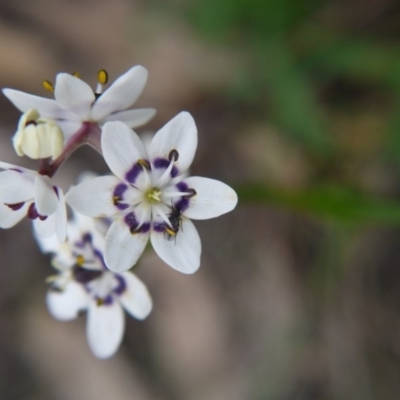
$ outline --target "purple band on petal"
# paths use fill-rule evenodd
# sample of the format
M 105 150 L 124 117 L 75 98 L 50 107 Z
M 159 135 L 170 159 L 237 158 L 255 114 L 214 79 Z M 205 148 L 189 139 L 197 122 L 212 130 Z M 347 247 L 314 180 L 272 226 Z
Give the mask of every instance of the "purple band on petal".
M 167 225 L 165 222 L 161 222 L 161 223 L 158 222 L 153 224 L 153 230 L 156 232 L 164 233 L 165 231 L 165 229 Z
M 75 265 L 72 270 L 74 278 L 76 281 L 82 284 L 86 284 L 98 278 L 102 275 L 102 271 L 94 270 L 89 270 L 82 267 Z
M 134 164 L 132 168 L 125 174 L 125 178 L 129 183 L 134 184 L 138 176 L 142 171 L 142 166 L 138 165 L 139 164 Z
M 4 204 L 7 206 L 11 209 L 11 210 L 16 211 L 20 209 L 24 206 L 25 202 L 20 202 L 22 203 L 8 204 Z
M 137 220 L 136 219 L 134 212 L 130 212 L 125 216 L 124 220 L 125 222 L 128 226 L 132 234 L 137 233 L 146 233 L 148 232 L 150 228 L 150 224 L 149 222 L 143 223 L 139 228 L 139 224 Z
M 128 208 L 129 206 L 128 204 L 124 203 L 117 203 L 116 206 L 118 210 L 122 211 Z
M 115 275 L 115 277 L 118 283 L 117 287 L 112 291 L 118 295 L 122 295 L 127 288 L 127 286 L 124 278 L 120 275 Z
M 8 170 L 14 171 L 19 173 L 23 173 L 23 171 L 19 169 L 15 168 L 11 168 Z
M 59 198 L 59 194 L 58 189 L 56 186 L 53 186 L 53 190 L 54 190 L 57 196 L 57 198 Z
M 99 250 L 95 248 L 93 248 L 93 252 L 96 258 L 97 257 L 101 263 L 104 270 L 106 270 L 108 269 L 105 263 L 103 253 Z
M 139 224 L 138 223 L 136 219 L 135 214 L 132 212 L 131 212 L 127 214 L 124 219 L 125 223 L 127 224 L 129 228 L 135 227 Z
M 123 183 L 119 183 L 115 188 L 113 194 L 113 196 L 122 197 L 124 193 L 128 188 L 128 186 L 127 185 Z
M 87 244 L 92 242 L 92 235 L 89 233 L 85 233 L 80 241 L 75 242 L 74 245 L 79 248 L 84 248 L 86 245 Z
M 111 294 L 107 295 L 103 300 L 102 298 L 103 304 L 103 305 L 107 305 L 108 306 L 112 304 L 113 302 L 113 296 Z
M 47 218 L 47 216 L 43 216 L 38 213 L 35 206 L 35 203 L 31 203 L 28 209 L 27 214 L 28 218 L 32 219 L 33 220 L 37 218 L 38 218 L 42 221 L 46 220 Z
M 182 212 L 186 210 L 189 206 L 189 199 L 185 198 L 186 197 L 181 197 L 178 201 L 174 203 L 174 208 L 176 208 L 180 210 Z
M 167 169 L 169 166 L 171 162 L 167 159 L 161 158 L 155 158 L 157 159 L 153 160 L 153 164 L 154 168 L 159 169 L 163 169 L 161 168 Z M 178 170 L 176 166 L 173 166 L 170 173 L 171 177 L 176 177 L 178 174 Z

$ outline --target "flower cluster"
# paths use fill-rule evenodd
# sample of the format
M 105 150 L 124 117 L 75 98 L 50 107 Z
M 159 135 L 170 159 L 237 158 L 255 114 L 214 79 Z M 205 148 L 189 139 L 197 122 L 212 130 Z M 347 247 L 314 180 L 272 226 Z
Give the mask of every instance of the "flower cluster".
M 70 320 L 87 311 L 87 335 L 90 348 L 96 357 L 105 358 L 112 356 L 122 340 L 124 328 L 124 309 L 136 319 L 145 319 L 152 309 L 152 301 L 144 284 L 128 270 L 137 263 L 150 239 L 153 248 L 162 260 L 173 269 L 186 274 L 194 273 L 200 267 L 201 241 L 192 220 L 214 218 L 235 209 L 237 196 L 234 190 L 220 181 L 189 175 L 188 170 L 193 160 L 197 146 L 197 129 L 191 114 L 182 111 L 158 131 L 149 143 L 144 143 L 132 129 L 146 123 L 156 112 L 152 109 L 129 109 L 144 89 L 147 78 L 147 69 L 136 65 L 119 78 L 103 93 L 103 86 L 108 82 L 108 74 L 103 69 L 98 72 L 98 84 L 95 92 L 75 74 L 58 73 L 54 86 L 45 80 L 44 87 L 54 92 L 55 99 L 42 98 L 11 89 L 3 89 L 3 93 L 23 113 L 12 141 L 17 154 L 40 161 L 37 171 L 1 162 L 0 183 L 0 228 L 11 228 L 27 215 L 33 222 L 35 236 L 42 251 L 52 255 L 52 265 L 58 273 L 48 279 L 51 284 L 47 297 L 47 303 L 50 313 L 59 320 Z M 58 169 L 78 147 L 87 143 L 102 154 L 112 174 L 87 178 L 66 193 L 56 184 L 54 176 Z M 72 208 L 73 219 L 67 220 L 67 205 Z

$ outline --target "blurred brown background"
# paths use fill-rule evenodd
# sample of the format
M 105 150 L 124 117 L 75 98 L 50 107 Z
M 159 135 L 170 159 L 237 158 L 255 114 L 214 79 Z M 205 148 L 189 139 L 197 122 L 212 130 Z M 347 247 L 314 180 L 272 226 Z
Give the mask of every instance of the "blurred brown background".
M 47 312 L 44 299 L 47 288 L 44 279 L 52 273 L 48 259 L 38 252 L 28 221 L 0 234 L 0 399 L 22 400 L 132 399 L 141 400 L 397 400 L 400 396 L 400 222 L 399 188 L 400 132 L 400 5 L 394 0 L 307 1 L 225 0 L 171 1 L 85 0 L 79 1 L 21 0 L 17 2 L 0 0 L 0 85 L 44 96 L 43 79 L 53 80 L 58 71 L 77 72 L 94 87 L 98 69 L 107 68 L 111 81 L 137 63 L 149 70 L 149 81 L 137 106 L 158 108 L 157 116 L 138 132 L 155 131 L 180 111 L 191 111 L 199 128 L 199 146 L 191 174 L 221 179 L 239 191 L 239 207 L 233 212 L 215 220 L 196 222 L 203 242 L 202 266 L 194 276 L 183 276 L 164 265 L 151 250 L 145 254 L 136 271 L 154 298 L 154 311 L 144 323 L 127 318 L 125 341 L 116 356 L 103 362 L 90 355 L 85 336 L 85 317 L 70 323 L 55 322 Z M 0 99 L 0 160 L 35 167 L 34 163 L 16 158 L 10 141 L 20 115 L 3 95 Z M 80 149 L 56 175 L 66 190 L 84 168 L 104 174 L 108 170 L 102 159 L 89 148 Z

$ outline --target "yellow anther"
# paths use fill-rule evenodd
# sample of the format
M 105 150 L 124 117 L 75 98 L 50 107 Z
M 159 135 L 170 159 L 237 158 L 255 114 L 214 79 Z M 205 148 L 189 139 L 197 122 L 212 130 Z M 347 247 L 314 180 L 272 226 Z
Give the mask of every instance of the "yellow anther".
M 117 206 L 119 203 L 121 199 L 121 197 L 119 196 L 113 196 L 113 205 Z
M 139 159 L 137 162 L 137 165 L 144 167 L 147 169 L 150 169 L 150 164 L 147 160 L 143 159 Z
M 104 300 L 101 298 L 97 298 L 96 301 L 96 305 L 99 306 L 103 305 L 104 304 Z
M 80 76 L 79 72 L 73 72 L 72 75 L 73 76 L 77 78 L 80 78 Z
M 53 84 L 49 81 L 48 80 L 44 80 L 43 83 L 43 87 L 47 90 L 51 92 L 54 92 L 54 88 Z
M 103 85 L 107 83 L 108 81 L 108 74 L 106 70 L 102 69 L 100 70 L 99 71 L 97 77 L 99 83 Z
M 161 197 L 162 193 L 160 189 L 156 188 L 152 188 L 145 195 L 147 200 L 151 203 L 157 203 L 161 202 Z
M 169 236 L 170 235 L 171 237 L 175 237 L 177 234 L 177 232 L 167 226 L 166 225 L 165 230 Z
M 78 255 L 76 259 L 76 262 L 78 266 L 83 266 L 83 265 L 85 261 L 84 257 L 82 255 Z

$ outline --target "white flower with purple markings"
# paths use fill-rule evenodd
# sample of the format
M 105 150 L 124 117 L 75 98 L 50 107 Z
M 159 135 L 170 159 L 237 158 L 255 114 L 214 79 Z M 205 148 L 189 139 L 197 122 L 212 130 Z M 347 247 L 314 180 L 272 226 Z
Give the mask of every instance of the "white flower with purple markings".
M 117 350 L 122 340 L 125 326 L 125 318 L 123 309 L 135 318 L 142 320 L 148 316 L 152 308 L 152 301 L 146 287 L 134 274 L 127 272 L 116 274 L 107 269 L 103 261 L 104 239 L 96 229 L 92 219 L 75 214 L 75 218 L 68 223 L 68 241 L 61 245 L 54 237 L 46 239 L 36 237 L 43 252 L 53 254 L 52 264 L 58 270 L 58 274 L 47 279 L 52 284 L 46 297 L 48 309 L 54 318 L 64 321 L 73 320 L 83 311 L 87 311 L 87 336 L 90 349 L 97 358 L 107 358 L 112 356 Z
M 0 173 L 0 228 L 11 228 L 26 216 L 33 221 L 34 228 L 37 234 L 44 237 L 48 237 L 55 234 L 60 242 L 65 241 L 67 220 L 66 211 L 66 206 L 62 189 L 54 185 L 49 177 L 42 175 L 37 172 L 7 163 L 0 162 L 0 168 L 5 170 Z
M 65 140 L 70 139 L 73 134 L 83 130 L 85 134 L 95 131 L 107 121 L 123 121 L 131 127 L 137 127 L 147 123 L 155 113 L 153 108 L 141 109 L 128 109 L 138 98 L 142 92 L 147 80 L 147 70 L 141 66 L 134 66 L 114 82 L 108 89 L 103 92 L 103 85 L 107 83 L 108 77 L 106 71 L 102 70 L 98 73 L 98 84 L 95 91 L 86 83 L 75 75 L 60 72 L 57 76 L 54 88 L 51 83 L 45 80 L 45 87 L 53 91 L 55 99 L 44 98 L 8 88 L 2 90 L 5 95 L 23 114 L 30 109 L 36 109 L 43 118 L 54 119 L 63 131 Z
M 147 150 L 138 136 L 124 122 L 107 122 L 104 126 L 101 142 L 104 159 L 115 176 L 104 176 L 85 181 L 70 190 L 66 195 L 67 203 L 82 214 L 95 217 L 104 216 L 114 218 L 105 238 L 105 261 L 108 268 L 116 272 L 126 271 L 136 263 L 150 238 L 153 248 L 166 263 L 178 271 L 189 274 L 195 272 L 200 265 L 201 243 L 197 230 L 190 219 L 207 219 L 217 217 L 234 209 L 237 203 L 237 196 L 234 190 L 220 181 L 201 177 L 187 177 L 186 172 L 192 163 L 197 146 L 197 129 L 194 121 L 189 113 L 183 111 L 157 132 Z

